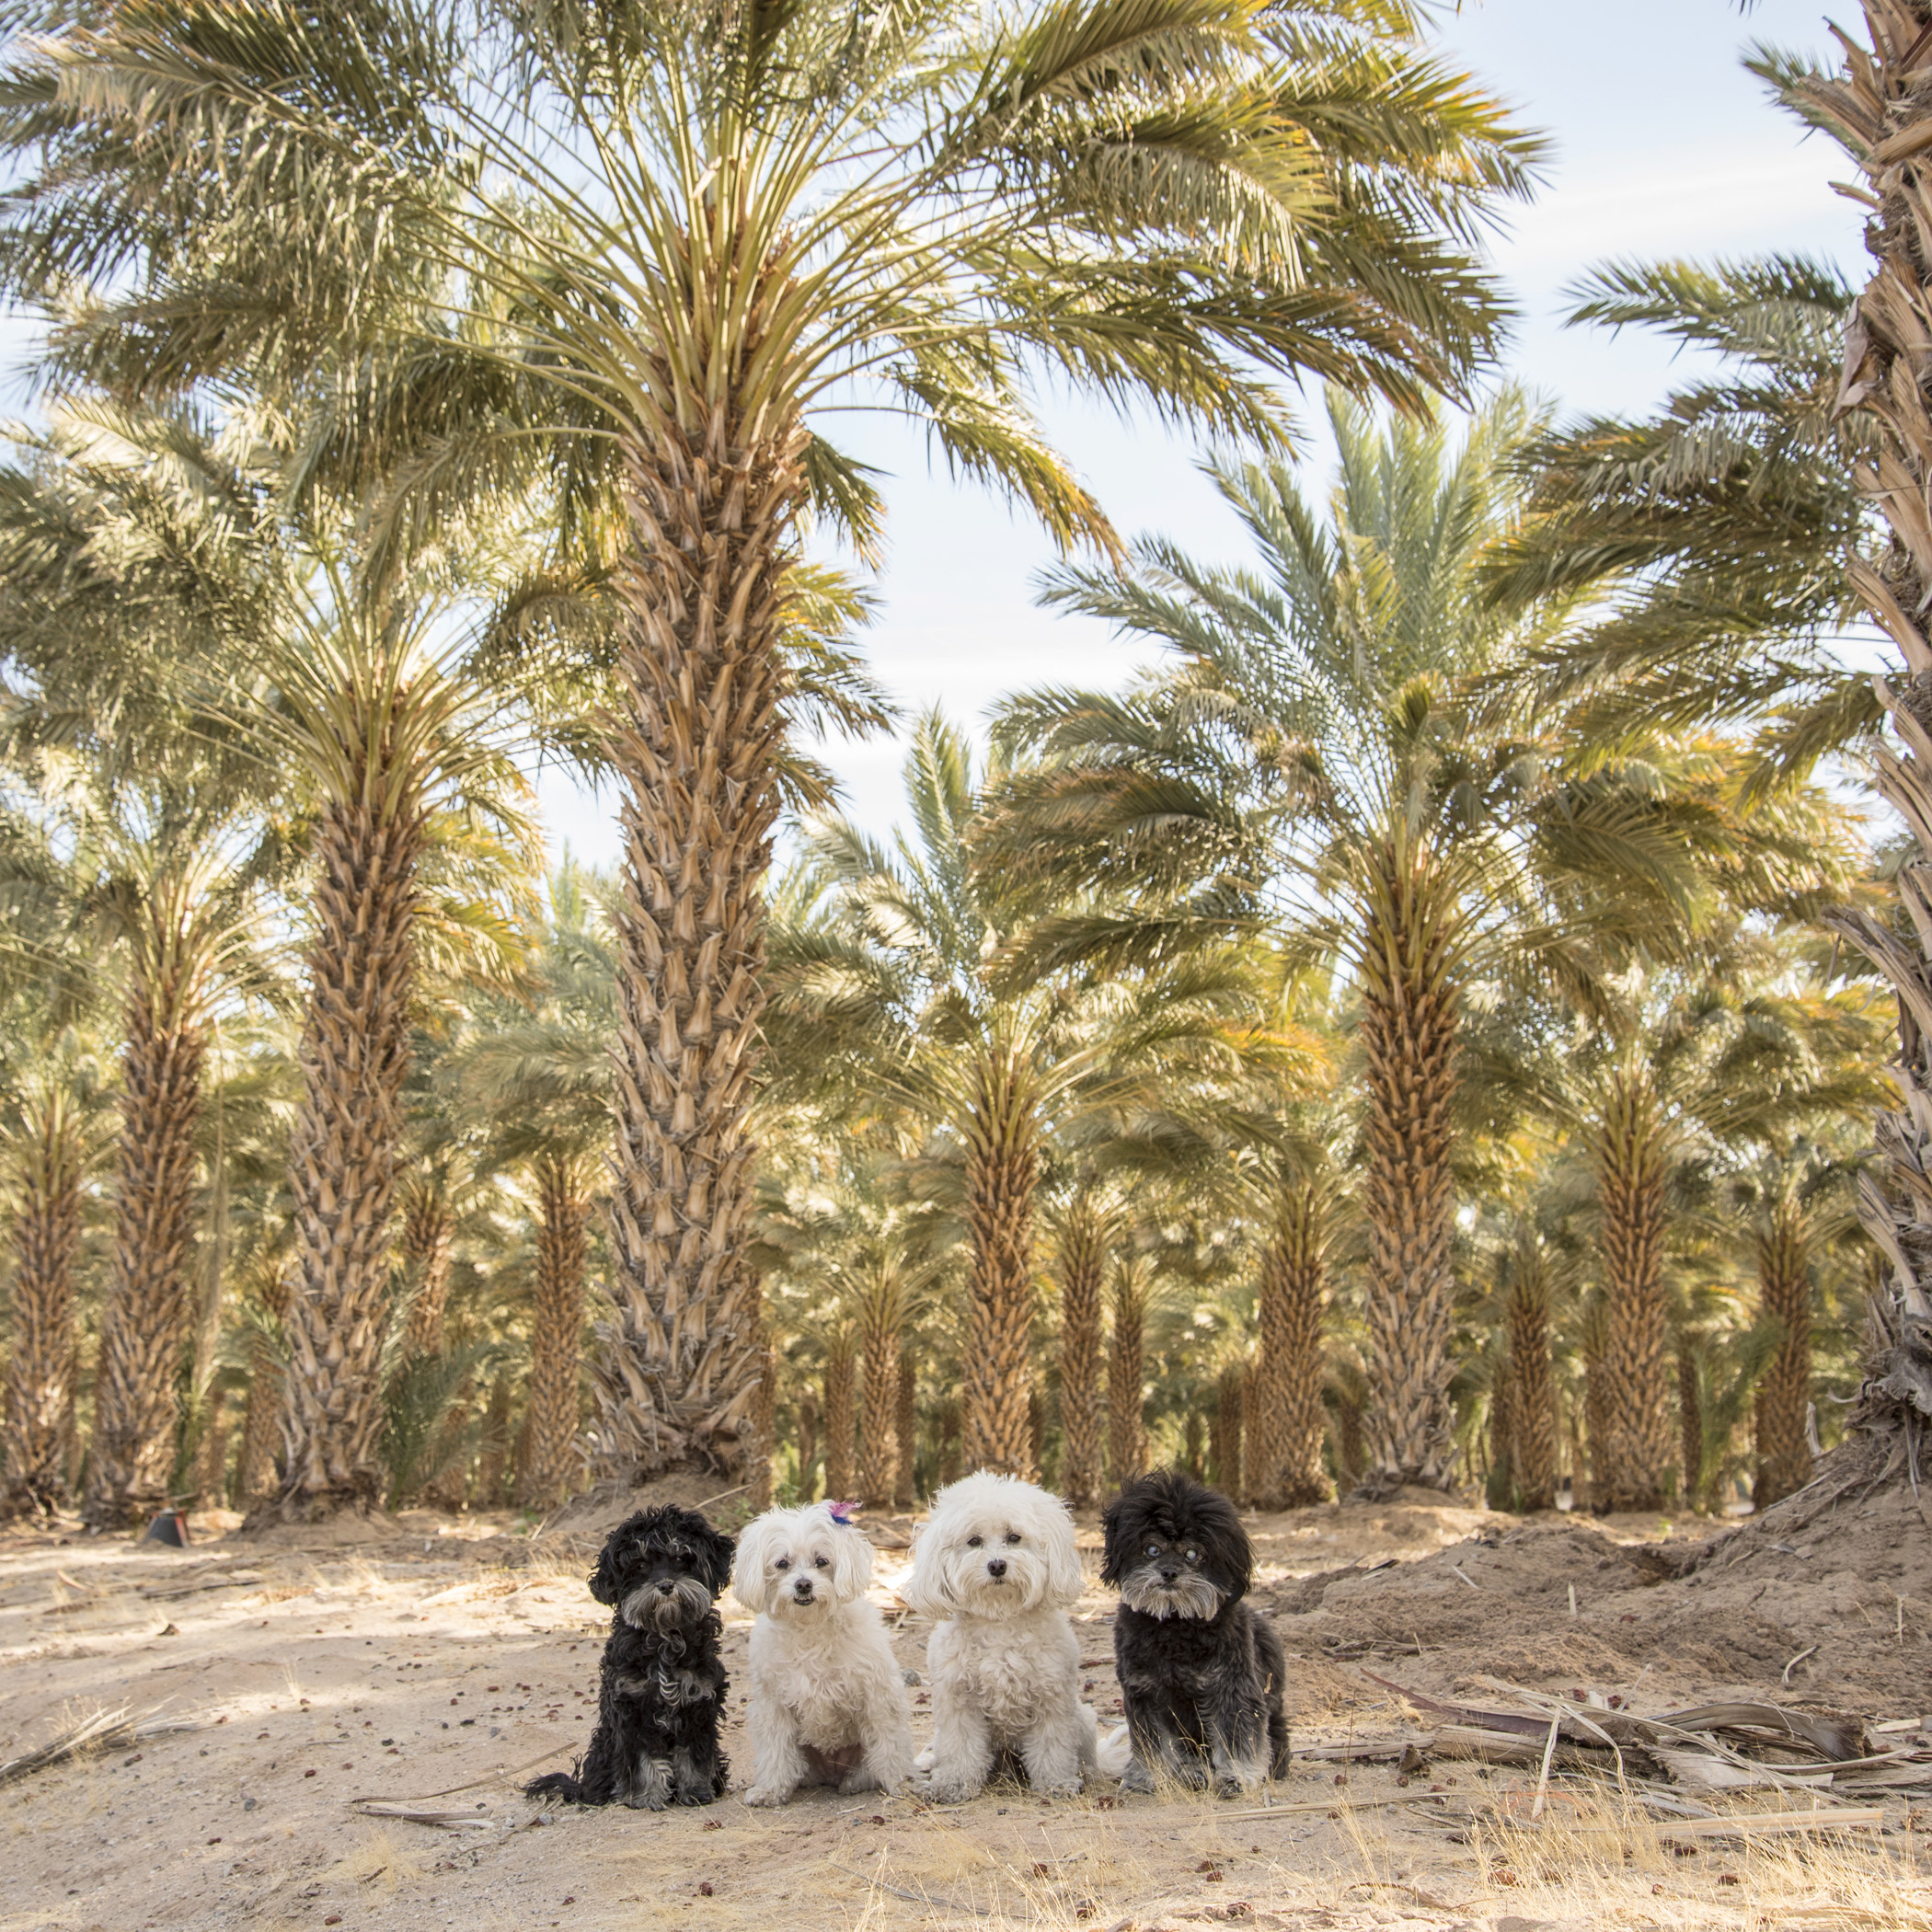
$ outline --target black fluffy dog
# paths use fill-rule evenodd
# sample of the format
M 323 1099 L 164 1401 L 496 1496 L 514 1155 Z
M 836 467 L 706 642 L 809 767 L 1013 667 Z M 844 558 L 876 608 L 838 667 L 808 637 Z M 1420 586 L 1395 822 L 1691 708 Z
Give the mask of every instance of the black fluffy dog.
M 721 1623 L 714 1603 L 729 1579 L 734 1545 L 696 1512 L 665 1505 L 636 1513 L 611 1533 L 588 1585 L 594 1598 L 615 1608 L 602 1660 L 598 1720 L 586 1755 L 571 1772 L 540 1776 L 525 1787 L 525 1796 L 599 1805 L 619 1801 L 635 1809 L 663 1810 L 668 1804 L 707 1805 L 725 1791 L 729 1766 L 718 1742 L 727 1676 L 720 1661 Z
M 1105 1511 L 1102 1581 L 1121 1591 L 1114 1634 L 1116 1664 L 1134 1757 L 1122 1783 L 1130 1790 L 1152 1791 L 1158 1773 L 1198 1789 L 1211 1784 L 1218 1796 L 1235 1796 L 1287 1771 L 1290 1746 L 1282 1696 L 1285 1666 L 1282 1646 L 1268 1620 L 1242 1601 L 1252 1578 L 1252 1548 L 1234 1508 L 1224 1497 L 1176 1472 L 1156 1472 L 1129 1484 Z

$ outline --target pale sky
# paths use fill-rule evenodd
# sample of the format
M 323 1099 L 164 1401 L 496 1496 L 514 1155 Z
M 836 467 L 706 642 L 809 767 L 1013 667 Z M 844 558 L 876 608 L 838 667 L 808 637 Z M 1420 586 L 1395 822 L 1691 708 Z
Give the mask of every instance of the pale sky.
M 1522 315 L 1507 373 L 1571 412 L 1645 409 L 1686 371 L 1659 338 L 1561 328 L 1562 290 L 1591 266 L 1616 256 L 1707 258 L 1777 251 L 1821 253 L 1857 270 L 1860 210 L 1828 186 L 1850 171 L 1840 152 L 1775 109 L 1739 60 L 1751 39 L 1823 52 L 1830 46 L 1818 0 L 1765 0 L 1745 17 L 1719 0 L 1466 0 L 1441 18 L 1443 45 L 1555 143 L 1546 184 L 1534 205 L 1516 209 L 1493 254 Z M 1039 683 L 1120 684 L 1141 654 L 1092 621 L 1049 615 L 1034 606 L 1034 578 L 1053 558 L 1046 538 L 983 492 L 932 474 L 920 441 L 890 421 L 845 419 L 840 429 L 849 447 L 891 472 L 888 561 L 877 585 L 884 609 L 867 643 L 873 668 L 910 713 L 935 703 L 977 726 L 1003 693 Z M 1195 449 L 1152 428 L 1075 408 L 1056 422 L 1066 447 L 1123 534 L 1161 531 L 1210 556 L 1236 557 L 1240 541 L 1227 514 L 1194 470 Z M 897 742 L 828 746 L 853 816 L 881 833 L 902 817 Z M 552 842 L 604 866 L 616 861 L 611 807 L 553 773 L 540 786 Z

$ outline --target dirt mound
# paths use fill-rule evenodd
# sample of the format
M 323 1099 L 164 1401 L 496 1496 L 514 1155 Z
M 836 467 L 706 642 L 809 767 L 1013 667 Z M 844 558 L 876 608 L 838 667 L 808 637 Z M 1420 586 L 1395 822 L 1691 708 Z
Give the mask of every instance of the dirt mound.
M 598 1540 L 637 1511 L 668 1504 L 688 1509 L 702 1509 L 717 1526 L 729 1532 L 749 1516 L 744 1489 L 719 1489 L 722 1479 L 716 1471 L 686 1468 L 669 1471 L 642 1484 L 603 1482 L 562 1507 L 541 1525 L 540 1535 Z
M 1467 1538 L 1407 1562 L 1386 1557 L 1267 1585 L 1256 1592 L 1290 1649 L 1308 1661 L 1400 1668 L 1400 1681 L 1433 1692 L 1486 1675 L 1543 1688 L 1643 1689 L 1644 1703 L 1747 1693 L 1881 1714 L 1919 1714 L 1932 1641 L 1932 1540 L 1908 1483 L 1874 1484 L 1870 1458 L 1836 1465 L 1819 1484 L 1746 1527 L 1699 1542 L 1632 1542 L 1617 1524 L 1549 1516 L 1505 1529 L 1496 1518 Z

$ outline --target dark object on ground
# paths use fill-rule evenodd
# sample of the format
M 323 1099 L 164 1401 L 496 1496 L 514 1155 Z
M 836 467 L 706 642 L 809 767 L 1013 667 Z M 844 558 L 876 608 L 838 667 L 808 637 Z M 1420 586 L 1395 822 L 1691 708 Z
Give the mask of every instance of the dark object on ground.
M 166 1509 L 156 1513 L 148 1525 L 141 1540 L 144 1543 L 156 1543 L 174 1547 L 186 1547 L 191 1541 L 185 1512 L 178 1509 Z
M 1152 1790 L 1156 1773 L 1227 1797 L 1252 1790 L 1287 1769 L 1290 1742 L 1282 1703 L 1286 1660 L 1270 1623 L 1243 1601 L 1252 1579 L 1252 1546 L 1228 1500 L 1177 1472 L 1156 1472 L 1129 1484 L 1105 1511 L 1102 1581 L 1121 1589 L 1114 1632 L 1116 1667 L 1135 1756 L 1123 1782 L 1129 1789 Z
M 729 1578 L 734 1544 L 695 1512 L 666 1505 L 637 1512 L 611 1533 L 589 1583 L 592 1595 L 615 1611 L 602 1659 L 598 1720 L 586 1756 L 571 1772 L 542 1776 L 524 1787 L 527 1797 L 660 1811 L 671 1804 L 707 1805 L 725 1792 L 729 1768 L 718 1740 L 727 1679 L 719 1652 L 723 1630 L 714 1603 Z

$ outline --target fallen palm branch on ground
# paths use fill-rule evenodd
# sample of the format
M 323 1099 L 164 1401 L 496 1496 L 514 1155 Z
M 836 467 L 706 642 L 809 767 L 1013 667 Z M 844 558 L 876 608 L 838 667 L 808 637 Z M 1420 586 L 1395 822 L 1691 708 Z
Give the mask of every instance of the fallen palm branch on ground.
M 1838 1803 L 1840 1793 L 1863 1795 L 1932 1788 L 1932 1737 L 1915 1719 L 1869 1729 L 1856 1715 L 1803 1711 L 1768 1703 L 1733 1700 L 1639 1717 L 1622 1697 L 1581 1691 L 1564 1698 L 1489 1679 L 1478 1682 L 1515 1700 L 1510 1707 L 1481 1707 L 1443 1701 L 1365 1672 L 1374 1684 L 1398 1694 L 1418 1712 L 1440 1720 L 1432 1732 L 1411 1729 L 1389 1735 L 1307 1747 L 1298 1756 L 1339 1762 L 1393 1763 L 1405 1772 L 1418 1772 L 1429 1758 L 1471 1759 L 1492 1765 L 1539 1765 L 1544 1772 L 1660 1780 L 1701 1790 L 1805 1789 Z M 1874 1738 L 1900 1742 L 1874 1748 Z
M 86 1755 L 119 1749 L 197 1728 L 190 1719 L 164 1718 L 155 1714 L 132 1720 L 125 1707 L 118 1709 L 98 1711 L 38 1747 L 0 1763 L 0 1787 Z

